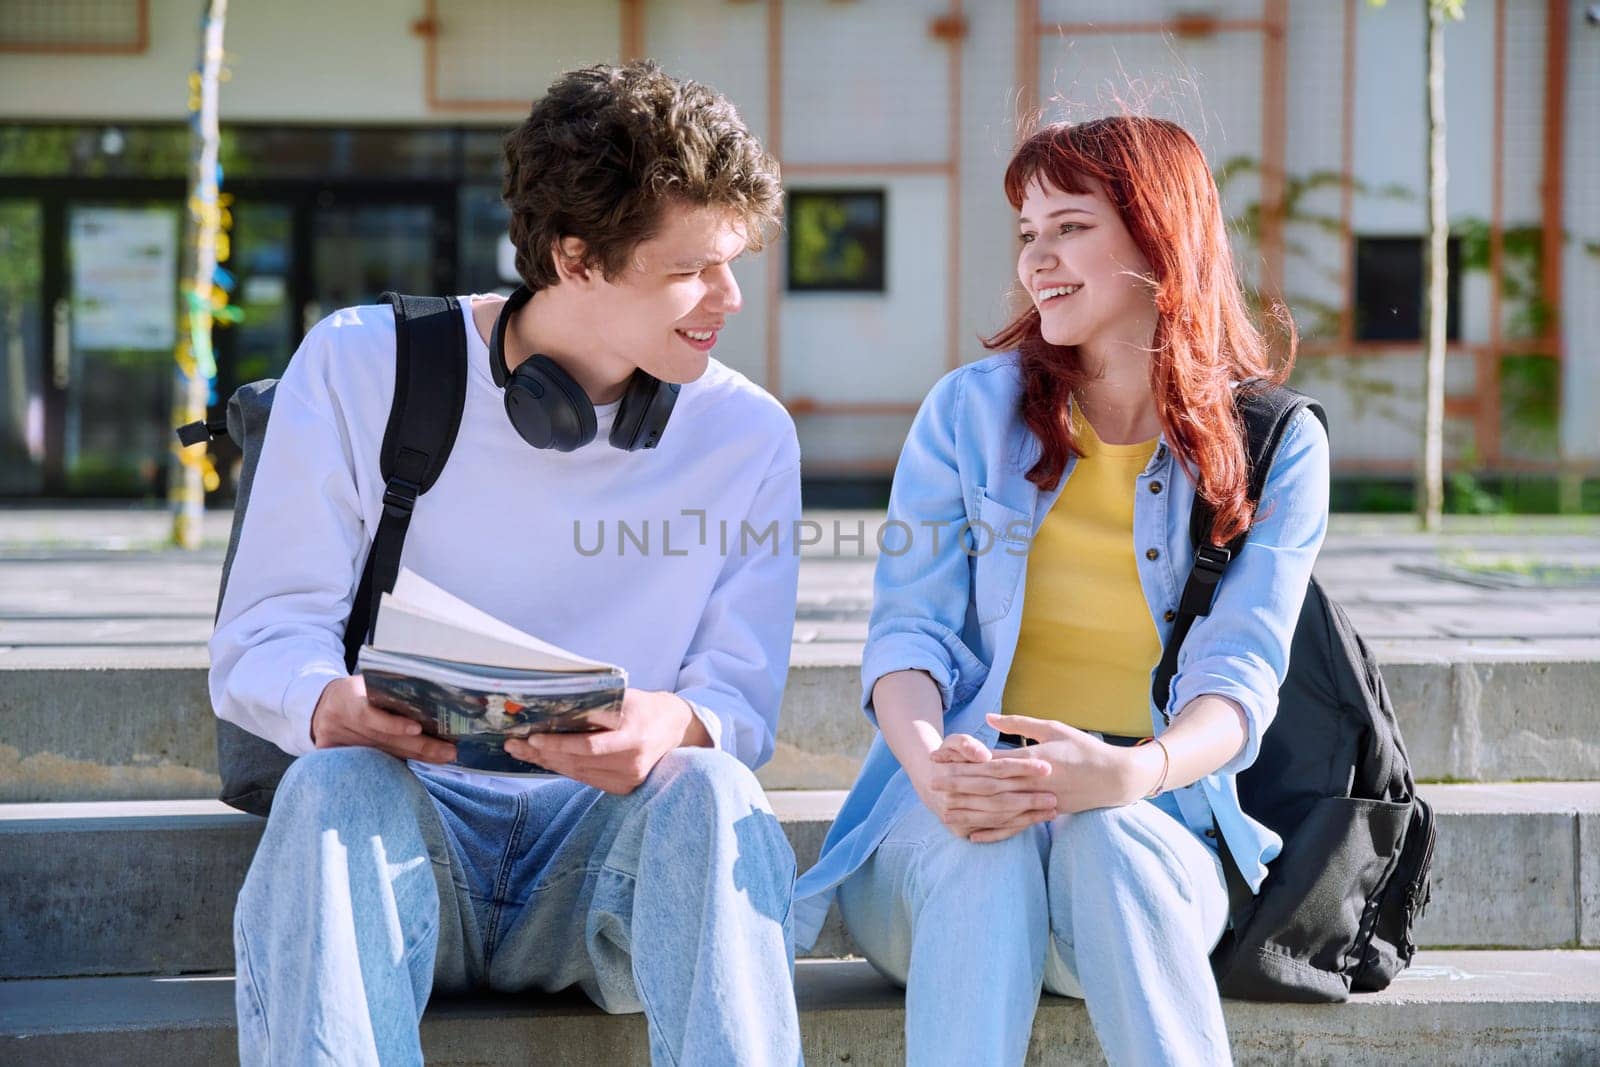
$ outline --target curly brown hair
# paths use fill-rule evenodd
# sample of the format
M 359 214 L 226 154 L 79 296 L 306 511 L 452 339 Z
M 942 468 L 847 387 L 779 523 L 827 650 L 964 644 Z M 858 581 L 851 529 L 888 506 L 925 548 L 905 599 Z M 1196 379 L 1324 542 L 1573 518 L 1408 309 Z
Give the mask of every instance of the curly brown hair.
M 666 203 L 723 208 L 744 225 L 750 249 L 758 249 L 782 215 L 779 165 L 760 145 L 727 99 L 701 83 L 669 77 L 654 61 L 640 60 L 623 66 L 597 65 L 563 74 L 533 106 L 530 115 L 504 140 L 506 168 L 503 196 L 511 214 L 510 231 L 518 274 L 534 292 L 558 283 L 554 255 L 559 241 L 570 236 L 582 240 L 586 250 L 582 265 L 614 278 L 628 266 L 636 246 L 656 234 Z

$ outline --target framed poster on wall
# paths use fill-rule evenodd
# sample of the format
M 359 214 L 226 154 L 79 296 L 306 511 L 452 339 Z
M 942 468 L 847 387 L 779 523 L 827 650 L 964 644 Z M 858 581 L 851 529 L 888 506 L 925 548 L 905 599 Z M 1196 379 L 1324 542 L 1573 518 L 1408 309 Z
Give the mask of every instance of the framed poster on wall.
M 788 191 L 787 219 L 788 239 L 788 291 L 793 292 L 884 292 L 886 275 L 885 253 L 886 197 L 882 189 L 827 190 L 801 189 Z

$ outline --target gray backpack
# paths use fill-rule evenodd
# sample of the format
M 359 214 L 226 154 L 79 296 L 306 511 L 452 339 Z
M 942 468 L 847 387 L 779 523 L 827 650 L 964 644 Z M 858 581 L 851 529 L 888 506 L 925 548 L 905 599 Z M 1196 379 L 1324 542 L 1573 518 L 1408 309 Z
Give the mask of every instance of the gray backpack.
M 467 346 L 464 321 L 458 303 L 452 298 L 407 296 L 386 292 L 381 299 L 394 307 L 396 334 L 396 385 L 381 451 L 381 472 L 386 484 L 383 510 L 353 602 L 344 637 L 346 669 L 353 671 L 358 650 L 369 638 L 379 596 L 392 589 L 398 573 L 402 547 L 417 497 L 431 488 L 446 463 L 459 429 L 466 394 Z M 238 387 L 228 402 L 226 420 L 189 424 L 176 431 L 185 447 L 226 434 L 242 449 L 243 461 L 218 599 L 220 609 L 248 508 L 255 470 L 265 438 L 277 381 L 265 379 Z M 275 745 L 225 720 L 217 720 L 218 767 L 222 781 L 220 800 L 242 811 L 267 816 L 277 785 L 294 758 Z

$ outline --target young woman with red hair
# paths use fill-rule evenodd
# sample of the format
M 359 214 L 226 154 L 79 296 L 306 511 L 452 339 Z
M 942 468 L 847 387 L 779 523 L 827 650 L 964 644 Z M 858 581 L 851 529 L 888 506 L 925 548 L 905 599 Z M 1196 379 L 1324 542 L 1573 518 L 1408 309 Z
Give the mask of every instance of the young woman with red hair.
M 1320 423 L 1302 411 L 1283 438 L 1257 510 L 1247 502 L 1248 466 L 1234 392 L 1257 380 L 1281 381 L 1290 360 L 1275 363 L 1250 317 L 1229 250 L 1217 189 L 1198 145 L 1179 125 L 1148 117 L 1118 117 L 1042 129 L 1017 149 L 1004 188 L 1019 217 L 1018 275 L 1030 307 L 988 343 L 1000 353 L 946 375 L 922 404 L 896 470 L 862 670 L 864 710 L 880 731 L 815 865 L 796 886 L 796 941 L 811 944 L 835 895 L 854 943 L 879 970 L 906 987 L 907 1061 L 916 1065 L 1022 1063 L 1040 990 L 1082 998 L 1110 1064 L 1228 1063 L 1230 1050 L 1208 956 L 1226 928 L 1228 900 L 1217 834 L 1255 891 L 1282 842 L 1240 809 L 1234 776 L 1253 762 L 1275 710 L 1295 623 L 1327 522 L 1328 448 Z M 1214 601 L 1186 638 L 1165 707 L 1154 704 L 1151 679 L 1194 556 L 1188 524 L 1196 491 L 1216 512 L 1216 543 L 1250 531 Z

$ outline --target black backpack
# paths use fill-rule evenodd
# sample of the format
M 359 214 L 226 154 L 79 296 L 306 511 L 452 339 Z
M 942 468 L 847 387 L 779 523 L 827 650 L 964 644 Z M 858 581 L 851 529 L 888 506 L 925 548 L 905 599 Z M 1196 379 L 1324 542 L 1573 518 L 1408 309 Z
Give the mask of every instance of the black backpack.
M 1295 632 L 1276 718 L 1262 739 L 1257 761 L 1236 777 L 1242 810 L 1283 837 L 1283 851 L 1270 865 L 1260 893 L 1252 895 L 1220 833 L 1216 834 L 1229 889 L 1231 926 L 1210 957 L 1222 996 L 1242 999 L 1305 1002 L 1344 1002 L 1352 992 L 1381 991 L 1409 964 L 1415 951 L 1412 928 L 1429 900 L 1435 822 L 1432 808 L 1418 796 L 1390 697 L 1372 654 L 1343 611 L 1312 578 Z M 1208 543 L 1213 514 L 1197 493 L 1189 532 L 1198 552 L 1153 687 L 1157 707 L 1165 708 L 1179 647 L 1198 616 L 1209 614 L 1217 584 L 1246 539 L 1244 534 L 1221 550 Z M 1237 402 L 1247 431 L 1251 478 L 1248 499 L 1257 504 L 1279 443 L 1292 420 L 1305 407 L 1327 426 L 1321 405 L 1289 388 L 1241 385 Z
M 450 455 L 462 417 L 467 385 L 467 339 L 460 305 L 452 298 L 407 296 L 387 292 L 380 299 L 394 307 L 396 334 L 396 387 L 381 449 L 381 472 L 386 484 L 383 512 L 352 605 L 344 636 L 346 669 L 353 671 L 359 649 L 369 638 L 379 596 L 392 589 L 398 573 L 402 547 L 417 497 L 432 487 Z M 226 434 L 242 449 L 243 457 L 230 538 L 219 587 L 218 612 L 227 586 L 274 397 L 277 380 L 263 380 L 240 386 L 228 401 L 226 420 L 189 424 L 176 431 L 186 447 Z M 219 772 L 222 780 L 220 799 L 241 811 L 267 816 L 277 786 L 293 759 L 278 746 L 220 718 L 216 723 Z

